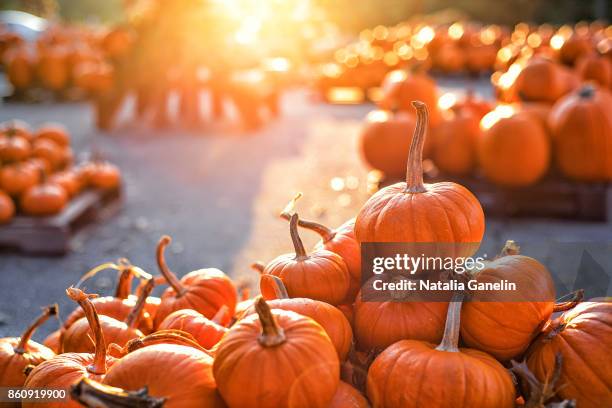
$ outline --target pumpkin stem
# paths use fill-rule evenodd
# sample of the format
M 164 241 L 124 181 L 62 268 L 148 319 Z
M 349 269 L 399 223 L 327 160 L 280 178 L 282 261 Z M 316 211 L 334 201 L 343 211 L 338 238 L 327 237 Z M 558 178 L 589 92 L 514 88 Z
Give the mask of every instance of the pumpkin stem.
M 142 317 L 144 311 L 144 307 L 146 304 L 146 300 L 153 290 L 155 286 L 155 281 L 152 277 L 142 287 L 139 293 L 138 298 L 135 304 L 127 317 L 125 321 L 126 325 L 131 328 L 134 328 L 138 326 Z
M 261 345 L 265 347 L 271 347 L 279 345 L 286 341 L 284 330 L 280 327 L 278 325 L 275 318 L 272 313 L 269 306 L 263 298 L 260 295 L 255 302 L 255 309 L 259 317 L 262 329 L 262 332 L 259 337 L 258 340 Z
M 300 261 L 308 258 L 308 256 L 298 232 L 297 225 L 299 218 L 297 213 L 294 213 L 290 219 L 290 233 L 296 255 L 295 260 Z
M 422 155 L 426 134 L 428 119 L 428 114 L 426 105 L 420 101 L 413 101 L 412 104 L 417 113 L 417 120 L 409 152 L 406 179 L 406 193 L 422 193 L 426 191 L 423 181 L 423 174 Z
M 260 274 L 263 273 L 264 269 L 265 269 L 265 265 L 264 263 L 260 261 L 253 262 L 250 266 L 252 269 L 260 273 Z
M 246 301 L 250 299 L 250 289 L 249 287 L 245 287 L 240 290 L 240 301 Z
M 70 299 L 78 303 L 83 310 L 91 330 L 94 335 L 95 353 L 93 362 L 87 369 L 88 372 L 99 375 L 106 373 L 106 344 L 103 332 L 100 324 L 99 317 L 94 305 L 90 299 L 97 297 L 97 295 L 84 293 L 83 291 L 75 287 L 66 288 L 66 293 Z
M 539 408 L 549 406 L 545 404 L 556 395 L 556 386 L 560 378 L 562 363 L 562 355 L 559 353 L 555 353 L 554 366 L 552 372 L 546 374 L 546 378 L 543 383 L 539 381 L 533 373 L 528 367 L 525 362 L 518 363 L 512 359 L 511 364 L 511 371 L 520 380 L 519 384 L 523 395 L 526 399 L 525 408 Z M 554 406 L 568 408 L 576 406 L 570 401 L 564 401 Z
M 519 255 L 520 253 L 520 246 L 513 240 L 507 240 L 505 244 L 500 253 L 499 257 L 507 256 L 512 255 Z
M 300 219 L 298 221 L 298 225 L 302 227 L 312 231 L 320 235 L 324 243 L 327 243 L 335 237 L 336 233 L 335 231 L 317 222 Z M 290 201 L 280 214 L 280 217 L 289 221 L 290 221 L 291 217 L 291 213 L 295 211 L 295 205 L 297 200 L 302 197 L 302 193 L 300 192 Z
M 282 279 L 274 275 L 268 274 L 264 276 L 268 279 L 271 284 L 277 299 L 289 299 L 288 291 L 287 290 Z
M 580 98 L 584 99 L 588 99 L 592 98 L 595 94 L 596 91 L 594 86 L 591 84 L 586 84 L 579 90 L 578 94 Z
M 211 321 L 220 325 L 225 326 L 221 323 L 223 322 L 225 317 L 228 315 L 229 309 L 227 305 L 222 305 L 216 313 L 211 320 Z
M 137 338 L 130 340 L 120 352 L 121 355 L 125 355 L 144 347 L 156 344 L 172 344 L 183 345 L 198 349 L 210 355 L 210 351 L 200 346 L 192 335 L 186 332 L 178 330 L 160 330 L 141 338 Z
M 583 300 L 584 294 L 584 289 L 579 289 L 570 294 L 571 296 L 570 300 L 563 302 L 559 302 L 563 297 L 558 300 L 555 304 L 553 308 L 553 312 L 563 312 L 569 310 L 573 308 Z
M 158 266 L 161 272 L 165 279 L 168 283 L 175 291 L 177 293 L 177 297 L 181 297 L 186 291 L 176 276 L 169 268 L 165 260 L 165 254 L 164 256 L 165 249 L 171 242 L 171 237 L 165 235 L 160 238 L 157 248 L 157 260 Z
M 18 344 L 14 348 L 14 352 L 18 354 L 23 354 L 29 352 L 29 342 L 32 336 L 37 329 L 39 327 L 45 322 L 52 316 L 57 316 L 58 312 L 58 305 L 54 304 L 44 308 L 41 314 L 25 331 L 21 336 Z
M 119 299 L 127 299 L 131 292 L 131 286 L 133 278 L 132 267 L 129 261 L 125 258 L 121 258 L 118 262 L 119 270 L 119 277 L 115 292 L 115 297 Z
M 127 392 L 122 389 L 104 385 L 86 377 L 70 387 L 70 394 L 72 398 L 80 402 L 83 406 L 90 407 L 118 408 L 123 407 L 156 408 L 161 408 L 164 404 L 166 398 L 157 398 L 149 395 L 147 387 L 134 391 Z
M 83 275 L 79 280 L 74 286 L 74 288 L 81 288 L 84 282 L 88 280 L 96 275 L 103 270 L 110 269 L 122 272 L 121 271 L 120 267 L 116 264 L 112 262 L 107 262 L 93 268 Z M 118 287 L 116 291 L 119 289 Z M 121 281 L 121 275 L 120 278 Z
M 451 352 L 458 352 L 459 350 L 458 346 L 460 329 L 460 318 L 462 303 L 464 296 L 464 292 L 456 292 L 449 303 L 446 320 L 443 338 L 436 350 Z

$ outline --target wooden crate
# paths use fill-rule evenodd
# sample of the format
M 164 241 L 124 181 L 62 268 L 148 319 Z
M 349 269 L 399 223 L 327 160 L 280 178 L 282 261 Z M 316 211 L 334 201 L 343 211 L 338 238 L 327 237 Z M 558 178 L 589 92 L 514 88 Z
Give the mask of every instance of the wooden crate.
M 59 214 L 49 217 L 33 217 L 22 215 L 18 215 L 7 225 L 0 227 L 0 248 L 5 249 L 17 250 L 23 253 L 31 255 L 63 255 L 69 251 L 71 242 L 77 233 L 93 223 L 102 221 L 115 214 L 122 205 L 122 196 L 121 189 L 111 191 L 89 190 L 85 191 L 70 201 L 65 209 Z

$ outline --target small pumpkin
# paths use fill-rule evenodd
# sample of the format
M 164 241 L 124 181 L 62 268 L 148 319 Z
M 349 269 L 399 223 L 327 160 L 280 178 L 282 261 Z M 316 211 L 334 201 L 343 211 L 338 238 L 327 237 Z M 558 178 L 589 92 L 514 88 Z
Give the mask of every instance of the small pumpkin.
M 309 317 L 321 325 L 328 335 L 336 350 L 340 361 L 344 361 L 348 353 L 352 343 L 353 337 L 351 326 L 342 312 L 337 308 L 327 303 L 312 299 L 306 298 L 290 298 L 284 285 L 278 277 L 271 275 L 262 275 L 260 281 L 261 293 L 275 292 L 275 298 L 265 298 L 270 308 L 293 311 L 301 315 Z M 245 316 L 255 312 L 254 306 L 245 312 Z
M 58 214 L 62 211 L 68 202 L 68 194 L 60 185 L 47 180 L 44 180 L 41 184 L 31 187 L 25 191 L 21 197 L 20 204 L 20 208 L 25 214 L 35 216 L 50 216 Z
M 119 168 L 113 164 L 107 161 L 97 159 L 92 162 L 81 165 L 81 171 L 87 183 L 91 187 L 106 190 L 110 190 L 117 189 L 121 183 L 121 174 Z
M 0 167 L 0 189 L 11 196 L 17 197 L 23 194 L 27 190 L 35 186 L 39 181 L 42 173 L 37 168 L 26 163 L 16 163 L 11 165 L 7 165 Z
M 29 141 L 26 137 L 20 136 L 18 134 L 13 128 L 9 128 L 6 132 L 0 132 L 0 160 L 3 162 L 8 162 L 21 161 L 27 159 L 31 153 L 31 145 Z
M 432 343 L 414 340 L 402 340 L 395 343 L 378 355 L 370 367 L 367 378 L 367 395 L 375 407 L 386 408 L 407 408 L 425 406 L 444 408 L 478 407 L 483 408 L 514 408 L 515 390 L 511 377 L 504 367 L 491 356 L 479 350 L 458 347 L 459 341 L 461 302 L 456 299 L 449 305 L 443 340 L 437 347 Z
M 523 101 L 537 101 L 553 103 L 563 95 L 567 90 L 567 86 L 564 82 L 564 75 L 560 66 L 550 60 L 539 57 L 533 57 L 520 72 L 514 84 L 514 89 Z
M 315 299 L 335 305 L 341 303 L 347 295 L 350 283 L 350 276 L 344 260 L 338 255 L 325 249 L 319 249 L 307 254 L 298 232 L 297 226 L 299 218 L 297 214 L 292 214 L 290 222 L 290 232 L 295 252 L 278 256 L 267 265 L 263 273 L 278 276 L 286 286 L 289 296 Z
M 52 350 L 56 354 L 60 354 L 63 352 L 62 341 L 61 337 L 63 333 L 62 328 L 56 330 L 46 337 L 43 342 L 43 345 Z
M 527 349 L 529 345 L 551 316 L 553 311 L 555 295 L 555 287 L 551 276 L 547 268 L 536 260 L 519 254 L 519 247 L 512 241 L 508 241 L 503 249 L 500 257 L 486 264 L 485 268 L 474 273 L 471 277 L 479 282 L 495 283 L 505 280 L 516 284 L 521 291 L 510 295 L 500 292 L 491 292 L 486 294 L 475 292 L 473 300 L 464 303 L 461 314 L 461 335 L 466 346 L 486 352 L 503 362 L 519 358 Z
M 6 224 L 10 222 L 14 216 L 15 212 L 15 206 L 12 199 L 4 192 L 0 189 L 0 224 Z
M 330 402 L 329 408 L 369 408 L 370 406 L 367 400 L 360 392 L 350 385 L 342 381 L 340 381 L 331 403 Z
M 0 338 L 0 386 L 4 387 L 21 388 L 24 384 L 26 377 L 23 371 L 29 365 L 37 366 L 41 363 L 54 357 L 55 353 L 50 349 L 30 339 L 35 331 L 52 316 L 57 316 L 57 305 L 45 307 L 42 313 L 25 331 L 20 337 Z M 9 403 L 8 406 L 13 407 L 19 407 L 20 403 L 14 404 Z
M 560 60 L 565 64 L 572 65 L 583 56 L 591 54 L 593 51 L 593 43 L 588 37 L 588 36 L 580 33 L 574 32 L 571 36 L 564 41 L 559 51 Z
M 585 56 L 579 59 L 576 65 L 576 71 L 584 81 L 595 81 L 601 88 L 608 89 L 612 86 L 612 61 L 609 59 L 592 53 L 591 55 Z
M 586 181 L 601 181 L 612 180 L 612 115 L 612 95 L 608 92 L 590 85 L 585 85 L 578 91 L 568 95 L 560 100 L 553 106 L 549 119 L 549 124 L 553 139 L 557 166 L 565 176 L 575 180 Z
M 465 175 L 471 173 L 476 165 L 476 144 L 480 134 L 479 121 L 476 115 L 469 113 L 460 111 L 459 113 L 454 113 L 444 116 L 439 126 L 434 130 L 435 134 L 435 144 L 433 158 L 435 164 L 441 171 L 453 175 Z
M 170 243 L 172 239 L 168 236 L 162 236 L 157 247 L 157 262 L 160 270 L 170 287 L 165 290 L 161 297 L 161 302 L 155 315 L 154 326 L 158 327 L 165 318 L 174 311 L 189 308 L 194 310 L 209 318 L 213 318 L 220 308 L 226 306 L 228 311 L 221 325 L 227 325 L 234 314 L 237 301 L 237 292 L 231 280 L 221 271 L 215 268 L 200 269 L 189 273 L 179 280 L 166 264 L 164 253 L 165 249 Z
M 64 189 L 68 195 L 69 198 L 73 197 L 79 194 L 83 188 L 82 181 L 78 174 L 71 170 L 65 170 L 52 174 L 49 178 L 50 182 L 58 185 Z
M 543 330 L 530 349 L 526 364 L 539 380 L 544 383 L 554 370 L 556 353 L 560 354 L 563 362 L 558 382 L 558 397 L 575 400 L 578 407 L 585 408 L 595 408 L 612 405 L 612 394 L 609 389 L 612 382 L 612 372 L 605 362 L 610 354 L 612 341 L 612 304 L 608 302 L 598 302 L 591 301 L 581 303 L 552 321 Z
M 322 327 L 311 319 L 290 311 L 271 309 L 261 296 L 255 303 L 256 314 L 252 314 L 237 322 L 222 339 L 218 346 L 213 367 L 213 372 L 221 395 L 230 408 L 247 407 L 272 408 L 328 408 L 338 386 L 339 380 L 339 363 L 336 351 Z M 260 378 L 265 381 L 252 381 L 252 378 Z
M 63 125 L 56 123 L 45 123 L 35 132 L 34 137 L 37 140 L 50 140 L 59 146 L 66 147 L 70 145 L 70 136 L 67 130 Z
M 197 311 L 190 309 L 183 309 L 175 311 L 168 315 L 159 325 L 158 330 L 178 330 L 186 332 L 192 335 L 199 344 L 206 349 L 210 349 L 219 342 L 228 329 L 219 323 L 223 321 L 227 321 L 225 314 L 227 314 L 227 307 L 223 305 L 216 315 L 210 320 Z
M 507 115 L 496 109 L 482 119 L 481 126 L 485 129 L 478 140 L 477 149 L 479 164 L 486 178 L 499 185 L 515 187 L 532 185 L 542 178 L 548 169 L 550 160 L 550 142 L 544 127 L 538 119 L 525 112 L 512 112 Z
M 22 137 L 31 142 L 33 141 L 33 135 L 30 126 L 25 122 L 21 120 L 17 119 L 13 119 L 8 121 L 0 122 L 0 134 L 5 135 L 10 135 Z
M 69 79 L 68 55 L 65 48 L 59 46 L 44 46 L 39 49 L 39 54 L 37 64 L 37 75 L 42 85 L 46 88 L 53 91 L 59 91 L 63 89 L 67 86 Z
M 19 90 L 24 90 L 30 87 L 34 80 L 34 70 L 35 62 L 30 52 L 23 46 L 18 46 L 8 50 L 3 56 L 7 77 L 12 86 Z
M 65 155 L 64 148 L 51 139 L 42 138 L 40 139 L 35 139 L 32 145 L 32 157 L 39 158 L 46 160 L 50 164 L 52 169 L 57 169 L 62 167 L 65 161 Z

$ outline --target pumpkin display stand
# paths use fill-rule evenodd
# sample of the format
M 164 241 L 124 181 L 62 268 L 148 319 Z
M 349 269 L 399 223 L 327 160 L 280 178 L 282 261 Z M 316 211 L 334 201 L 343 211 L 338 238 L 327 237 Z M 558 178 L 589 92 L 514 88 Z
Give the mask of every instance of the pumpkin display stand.
M 435 167 L 430 171 L 426 172 L 424 176 L 426 183 L 433 183 L 443 181 L 452 181 L 465 186 L 476 195 L 488 217 L 501 217 L 550 218 L 569 219 L 580 221 L 607 222 L 612 216 L 607 209 L 610 205 L 608 196 L 612 188 L 608 182 L 591 183 L 570 181 L 556 174 L 551 173 L 534 185 L 525 187 L 504 187 L 493 184 L 487 180 L 481 175 L 477 174 L 458 177 L 439 173 Z M 380 188 L 395 183 L 397 179 L 382 179 L 379 183 Z
M 6 249 L 17 250 L 30 255 L 62 255 L 69 251 L 72 242 L 79 232 L 83 232 L 86 227 L 106 219 L 117 213 L 121 206 L 123 193 L 120 188 L 112 190 L 89 189 L 71 200 L 65 208 L 57 215 L 46 217 L 34 217 L 18 214 L 9 224 L 0 226 L 0 250 Z

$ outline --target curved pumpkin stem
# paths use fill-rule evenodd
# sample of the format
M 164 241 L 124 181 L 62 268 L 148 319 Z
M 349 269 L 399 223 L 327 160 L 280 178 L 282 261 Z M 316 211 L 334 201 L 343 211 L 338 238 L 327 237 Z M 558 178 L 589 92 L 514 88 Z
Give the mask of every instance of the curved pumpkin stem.
M 507 240 L 505 244 L 500 253 L 499 257 L 507 256 L 512 255 L 519 255 L 520 253 L 520 246 L 513 240 Z
M 260 261 L 253 262 L 250 266 L 252 269 L 260 273 L 260 274 L 263 273 L 264 269 L 265 269 L 265 265 L 264 263 Z
M 327 243 L 335 237 L 336 233 L 335 231 L 317 222 L 299 219 L 297 224 L 301 227 L 305 228 L 314 232 L 320 235 L 324 243 Z M 290 221 L 292 213 L 295 211 L 295 205 L 297 200 L 304 195 L 300 192 L 290 201 L 280 214 L 280 217 L 289 221 Z
M 264 347 L 271 347 L 279 345 L 285 342 L 286 339 L 283 328 L 279 327 L 268 305 L 260 295 L 255 302 L 255 309 L 259 317 L 262 329 L 262 332 L 257 341 Z
M 82 276 L 79 280 L 73 287 L 76 288 L 81 288 L 84 282 L 88 280 L 96 275 L 100 272 L 107 269 L 113 269 L 111 270 L 121 271 L 120 266 L 112 262 L 106 262 L 95 267 L 90 270 Z
M 153 290 L 155 286 L 155 281 L 152 277 L 151 279 L 147 280 L 145 285 L 141 289 L 138 296 L 136 303 L 133 307 L 126 319 L 125 322 L 128 327 L 133 328 L 137 327 L 139 324 L 143 314 L 147 299 Z
M 552 372 L 546 374 L 546 378 L 543 383 L 539 381 L 533 373 L 528 367 L 525 362 L 518 363 L 512 359 L 510 371 L 516 375 L 520 381 L 521 389 L 526 401 L 525 408 L 539 408 L 547 406 L 547 402 L 555 397 L 556 393 L 557 384 L 560 378 L 562 365 L 562 355 L 556 352 Z M 569 401 L 564 401 L 555 406 L 568 408 L 575 407 L 575 404 Z
M 58 305 L 54 304 L 44 308 L 41 314 L 25 331 L 21 336 L 18 344 L 14 348 L 14 352 L 18 354 L 23 354 L 29 352 L 29 342 L 32 336 L 37 329 L 39 327 L 45 322 L 52 316 L 57 316 L 58 312 Z
M 416 110 L 417 116 L 417 120 L 409 152 L 406 179 L 406 193 L 422 193 L 426 191 L 423 181 L 423 166 L 422 162 L 423 150 L 426 134 L 428 119 L 428 114 L 426 104 L 420 101 L 413 101 L 412 104 Z
M 172 344 L 183 345 L 198 349 L 210 355 L 210 351 L 199 345 L 193 336 L 186 332 L 178 330 L 161 330 L 141 338 L 137 338 L 130 340 L 120 352 L 120 354 L 124 355 L 150 345 L 161 344 Z
M 119 272 L 120 270 L 119 277 L 115 292 L 115 297 L 119 299 L 127 299 L 131 292 L 131 287 L 132 281 L 134 276 L 132 272 L 132 266 L 130 262 L 125 258 L 121 258 L 118 260 Z
M 555 303 L 553 308 L 553 312 L 563 312 L 572 309 L 582 301 L 584 296 L 584 289 L 580 289 L 575 291 L 571 294 L 572 296 L 569 301 Z
M 165 279 L 168 283 L 175 291 L 177 293 L 177 297 L 181 297 L 186 291 L 176 276 L 169 268 L 165 260 L 165 254 L 164 256 L 165 249 L 171 242 L 171 236 L 163 235 L 160 240 L 157 247 L 157 260 L 158 266 L 161 272 Z
M 104 385 L 85 377 L 70 388 L 70 393 L 71 397 L 87 407 L 105 407 L 110 408 L 129 407 L 152 408 L 160 408 L 164 406 L 165 398 L 157 398 L 149 395 L 147 387 L 134 391 L 129 392 L 122 389 Z
M 99 317 L 94 305 L 90 299 L 97 297 L 97 295 L 84 293 L 83 291 L 75 287 L 66 288 L 66 294 L 82 308 L 91 330 L 93 332 L 94 336 L 95 351 L 94 360 L 91 366 L 87 367 L 88 372 L 99 375 L 106 373 L 106 345 L 104 335 L 100 324 Z
M 295 251 L 296 256 L 295 259 L 299 261 L 302 260 L 307 259 L 308 257 L 302 241 L 300 237 L 298 232 L 297 225 L 299 218 L 297 213 L 295 213 L 291 216 L 290 223 L 290 231 L 291 237 Z
M 288 291 L 287 291 L 286 287 L 283 282 L 282 279 L 277 276 L 268 274 L 266 276 L 268 280 L 269 278 L 272 283 L 273 281 L 273 289 L 278 300 L 279 299 L 289 299 Z
M 462 303 L 464 295 L 463 292 L 456 292 L 449 303 L 446 320 L 443 338 L 436 350 L 451 352 L 458 352 L 459 350 L 458 346 L 460 330 L 460 318 Z

